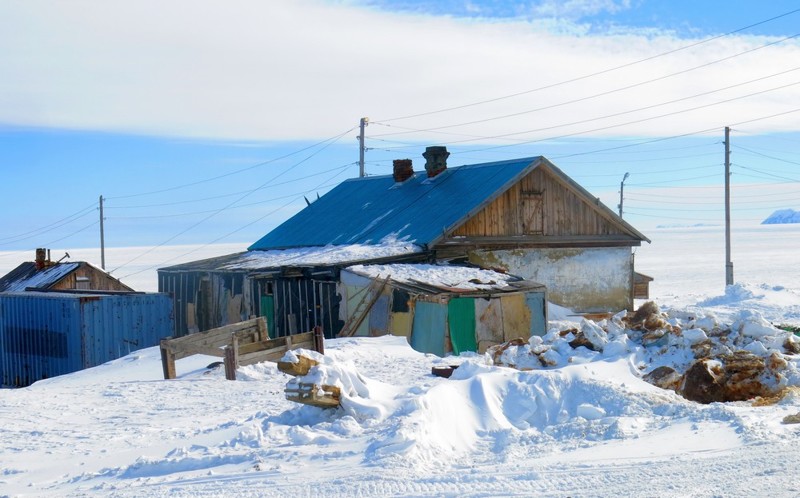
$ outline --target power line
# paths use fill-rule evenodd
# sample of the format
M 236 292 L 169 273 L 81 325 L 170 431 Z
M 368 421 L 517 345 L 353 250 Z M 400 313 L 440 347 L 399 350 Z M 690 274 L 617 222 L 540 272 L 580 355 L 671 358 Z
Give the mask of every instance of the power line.
M 216 215 L 236 204 L 256 191 L 259 190 L 286 173 L 291 169 L 305 162 L 324 150 L 337 141 L 352 130 L 352 128 L 340 134 L 332 140 L 327 140 L 325 145 L 320 149 L 315 151 L 300 161 L 292 165 L 279 174 L 268 180 L 255 189 L 241 196 L 232 202 L 210 214 L 192 225 L 174 235 L 158 245 L 154 246 L 123 264 L 114 269 L 110 273 L 124 267 L 156 249 L 164 245 L 194 228 Z
M 740 149 L 759 156 L 790 164 L 796 165 L 800 165 L 800 162 L 792 161 L 765 154 L 758 152 L 742 146 L 736 146 L 736 149 Z
M 482 123 L 519 116 L 581 102 L 627 90 L 669 78 L 702 68 L 771 46 L 796 37 L 800 34 L 796 34 L 789 37 L 738 53 L 730 56 L 656 78 L 583 97 L 524 111 L 489 118 L 419 130 L 409 131 L 378 135 L 373 136 L 377 137 L 418 132 L 427 132 Z M 671 104 L 711 94 L 763 80 L 786 74 L 790 72 L 797 71 L 800 67 L 796 67 L 788 70 L 710 91 L 704 92 L 698 94 L 644 107 L 579 121 L 542 128 L 530 131 L 543 131 L 556 128 L 600 120 L 640 111 Z M 494 138 L 510 136 L 514 134 L 510 134 L 487 138 Z M 528 132 L 520 132 L 515 134 L 527 133 Z
M 50 231 L 65 226 L 86 216 L 96 209 L 96 203 L 92 203 L 92 204 L 53 223 L 16 235 L 0 238 L 0 241 L 14 239 L 9 242 L 0 243 L 0 246 L 4 245 L 8 245 L 35 237 L 39 235 L 43 232 Z
M 572 136 L 593 133 L 654 120 L 689 112 L 714 106 L 782 89 L 800 84 L 800 81 L 740 96 L 690 108 L 671 112 L 659 115 L 592 129 L 580 131 L 553 137 L 538 139 L 522 142 L 526 144 L 572 137 Z M 486 137 L 483 139 L 491 139 L 504 138 L 510 136 L 537 132 L 560 127 L 562 125 L 548 127 Z M 462 140 L 460 141 L 451 141 L 450 144 L 458 144 L 475 140 Z M 488 149 L 507 147 L 520 144 L 514 144 L 510 145 L 499 145 Z M 487 149 L 478 149 L 481 150 L 489 150 Z
M 795 9 L 770 18 L 737 29 L 723 34 L 712 37 L 687 45 L 628 63 L 559 82 L 516 93 L 494 98 L 462 105 L 387 119 L 377 120 L 382 122 L 393 121 L 397 121 L 466 108 L 516 97 L 583 80 L 639 64 L 688 49 L 747 30 L 754 27 L 800 12 L 800 9 Z
M 116 206 L 108 207 L 105 209 L 128 209 L 154 207 L 160 207 L 197 202 L 201 202 L 248 193 L 252 193 L 260 189 L 252 189 L 198 199 L 171 202 L 130 206 Z M 354 161 L 344 165 L 326 170 L 285 181 L 271 184 L 269 187 L 275 187 L 301 181 L 315 176 L 319 176 L 324 174 L 354 165 Z M 202 213 L 209 212 L 210 210 L 195 212 Z
M 242 226 L 226 234 L 181 255 L 171 258 L 156 265 L 131 273 L 120 278 L 125 278 L 145 272 L 156 268 L 160 266 L 180 258 L 183 258 L 199 250 L 226 238 L 242 230 L 287 207 L 298 200 L 303 194 L 296 196 L 288 202 L 277 208 Z M 316 190 L 320 188 L 341 174 L 345 170 L 342 168 L 338 172 L 321 184 L 309 190 L 306 193 Z M 350 166 L 357 163 L 353 162 L 345 166 Z
M 279 161 L 314 148 L 326 144 L 323 149 L 332 143 L 339 140 L 343 136 L 356 129 L 353 127 L 338 135 L 326 139 L 316 143 L 281 156 L 240 169 L 210 178 L 189 183 L 166 188 L 147 192 L 119 196 L 109 197 L 105 200 L 114 199 L 123 199 L 148 195 L 176 190 L 209 182 L 251 170 L 255 168 Z

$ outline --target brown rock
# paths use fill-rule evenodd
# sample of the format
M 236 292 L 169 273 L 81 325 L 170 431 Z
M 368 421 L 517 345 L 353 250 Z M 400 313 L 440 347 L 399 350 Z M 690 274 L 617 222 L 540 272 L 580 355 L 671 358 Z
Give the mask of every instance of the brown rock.
M 724 401 L 724 387 L 718 382 L 716 374 L 714 374 L 708 360 L 702 359 L 694 362 L 686 372 L 679 393 L 685 398 L 696 402 L 706 404 Z
M 682 376 L 672 368 L 667 366 L 662 366 L 655 369 L 643 376 L 643 380 L 651 384 L 664 389 L 672 390 L 677 392 L 681 386 Z
M 764 359 L 746 351 L 738 351 L 729 355 L 724 355 L 719 358 L 723 365 L 724 401 L 739 401 L 748 400 L 760 396 L 768 396 L 773 394 L 771 390 L 762 384 L 760 380 L 766 369 Z
M 646 318 L 652 315 L 660 315 L 660 309 L 654 302 L 650 301 L 645 303 L 635 312 L 634 316 L 630 320 L 631 324 L 640 324 L 644 322 Z
M 800 354 L 800 341 L 796 336 L 792 335 L 787 337 L 783 345 L 784 350 L 789 354 Z
M 569 344 L 573 349 L 577 349 L 578 347 L 583 346 L 592 351 L 596 351 L 595 347 L 583 333 L 584 332 L 577 332 L 575 339 L 569 342 Z

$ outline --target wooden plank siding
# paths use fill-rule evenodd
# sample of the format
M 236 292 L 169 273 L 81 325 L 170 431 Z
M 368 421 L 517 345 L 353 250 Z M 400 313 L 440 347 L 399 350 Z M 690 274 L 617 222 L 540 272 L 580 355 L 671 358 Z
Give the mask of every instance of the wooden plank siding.
M 600 235 L 627 235 L 624 231 L 615 226 L 613 222 L 579 196 L 568 186 L 542 168 L 537 168 L 518 182 L 455 230 L 451 235 L 465 237 L 496 237 L 530 235 L 561 236 Z

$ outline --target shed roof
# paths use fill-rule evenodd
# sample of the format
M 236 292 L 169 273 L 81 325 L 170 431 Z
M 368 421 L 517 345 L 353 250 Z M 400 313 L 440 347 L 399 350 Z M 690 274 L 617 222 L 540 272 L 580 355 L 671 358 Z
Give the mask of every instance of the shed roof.
M 393 239 L 431 247 L 536 168 L 543 167 L 569 187 L 625 233 L 638 240 L 648 240 L 645 236 L 604 206 L 591 194 L 547 160 L 541 156 L 512 160 L 452 167 L 433 178 L 427 178 L 423 171 L 400 183 L 396 183 L 392 175 L 348 179 L 250 246 L 248 250 L 263 250 L 299 247 L 355 244 L 375 245 Z
M 517 276 L 479 268 L 458 265 L 436 264 L 385 264 L 383 265 L 356 265 L 348 267 L 346 271 L 372 279 L 389 277 L 392 284 L 399 284 L 404 288 L 426 294 L 488 294 L 533 291 L 545 291 L 545 285 L 523 279 Z
M 250 251 L 176 265 L 160 269 L 164 271 L 225 271 L 236 272 L 243 271 L 247 272 L 285 267 L 307 267 L 337 265 L 345 265 L 363 261 L 371 261 L 417 254 L 421 252 L 422 248 L 413 244 L 394 241 L 386 241 L 382 244 L 374 246 L 358 244 L 340 246 L 306 247 L 287 249 Z

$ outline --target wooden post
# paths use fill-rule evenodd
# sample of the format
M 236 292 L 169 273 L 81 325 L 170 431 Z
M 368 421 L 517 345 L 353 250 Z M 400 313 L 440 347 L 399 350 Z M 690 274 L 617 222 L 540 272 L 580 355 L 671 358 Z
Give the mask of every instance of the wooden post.
M 162 366 L 164 377 L 167 380 L 176 378 L 175 355 L 165 346 L 168 339 L 162 339 L 160 347 L 161 350 Z
M 314 326 L 314 339 L 315 351 L 321 354 L 324 354 L 324 336 L 323 331 L 321 326 Z
M 259 317 L 257 322 L 258 332 L 258 337 L 259 335 L 258 341 L 265 341 L 269 339 L 266 321 L 265 317 Z
M 224 363 L 226 379 L 229 380 L 236 380 L 236 371 L 238 364 L 238 345 L 236 340 L 234 338 L 234 344 L 226 346 L 224 349 Z

